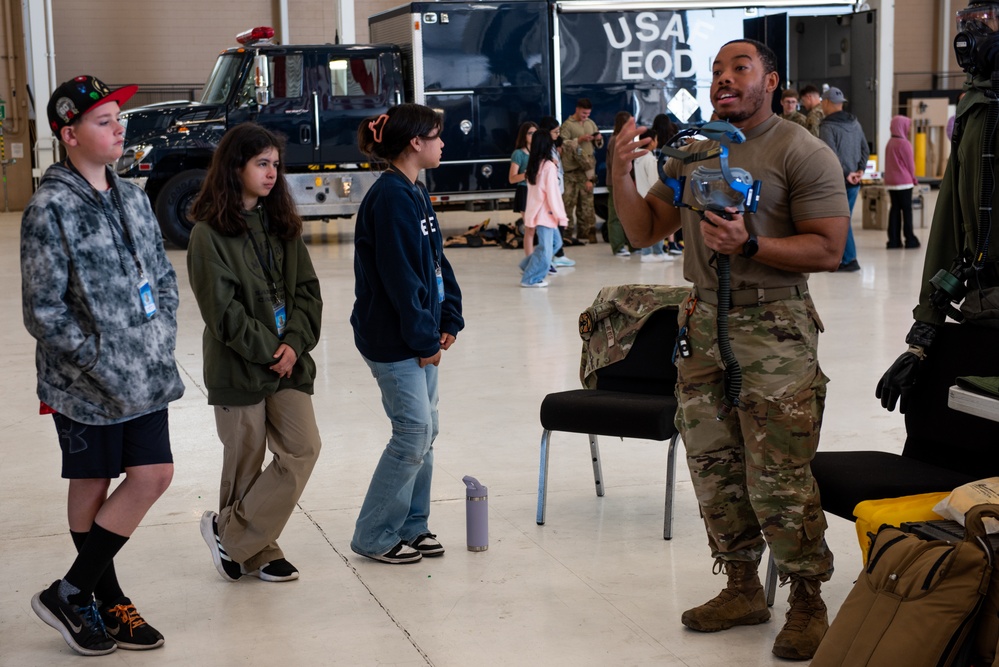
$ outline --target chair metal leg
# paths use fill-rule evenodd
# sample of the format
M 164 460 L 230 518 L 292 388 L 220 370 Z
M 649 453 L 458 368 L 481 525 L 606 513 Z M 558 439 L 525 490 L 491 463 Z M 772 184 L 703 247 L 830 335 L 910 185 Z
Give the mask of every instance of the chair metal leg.
M 675 492 L 675 470 L 676 448 L 677 442 L 679 438 L 679 433 L 675 433 L 670 440 L 668 449 L 667 462 L 667 471 L 664 514 L 664 523 L 663 540 L 670 540 L 672 536 L 673 512 L 673 508 Z
M 596 495 L 600 497 L 604 496 L 602 480 L 602 470 L 601 466 L 597 435 L 589 434 L 589 439 L 595 486 L 596 488 Z
M 772 553 L 768 548 L 768 563 L 764 586 L 766 591 L 766 601 L 769 608 L 774 605 L 776 586 L 777 586 L 778 574 L 773 557 Z
M 538 490 L 537 512 L 536 521 L 538 525 L 544 525 L 546 509 L 549 448 L 551 431 L 545 428 L 541 439 L 539 477 Z

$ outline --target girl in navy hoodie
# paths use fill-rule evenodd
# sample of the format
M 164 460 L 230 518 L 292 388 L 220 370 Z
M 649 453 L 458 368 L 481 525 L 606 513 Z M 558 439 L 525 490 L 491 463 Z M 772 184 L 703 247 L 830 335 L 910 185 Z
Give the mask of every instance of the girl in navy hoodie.
M 356 346 L 377 381 L 393 432 L 373 475 L 355 527 L 351 548 L 358 554 L 387 563 L 409 563 L 444 554 L 444 548 L 428 528 L 434 441 L 438 432 L 438 363 L 463 326 L 460 289 L 443 251 L 443 238 L 427 192 L 418 179 L 419 171 L 439 166 L 443 145 L 441 116 L 426 106 L 406 103 L 362 122 L 357 133 L 359 149 L 389 166 L 364 197 L 355 222 L 355 301 L 351 318 Z

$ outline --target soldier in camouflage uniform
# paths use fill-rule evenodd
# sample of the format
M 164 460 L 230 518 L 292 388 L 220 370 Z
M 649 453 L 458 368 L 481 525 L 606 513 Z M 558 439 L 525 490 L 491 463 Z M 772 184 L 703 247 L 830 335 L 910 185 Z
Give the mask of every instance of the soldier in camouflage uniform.
M 769 545 L 783 581 L 791 583 L 790 606 L 784 626 L 776 638 L 772 652 L 783 658 L 810 659 L 828 626 L 826 608 L 819 594 L 820 583 L 830 578 L 834 561 L 824 539 L 826 522 L 809 464 L 817 448 L 828 379 L 817 364 L 818 334 L 823 328 L 807 290 L 807 272 L 836 269 L 845 243 L 849 212 L 842 178 L 834 152 L 799 125 L 782 121 L 768 106 L 778 82 L 773 51 L 750 39 L 726 43 L 714 61 L 711 94 L 717 115 L 743 131 L 746 143 L 729 145 L 729 165 L 745 169 L 763 183 L 757 211 L 744 214 L 728 206 L 728 218 L 672 206 L 673 191 L 661 181 L 642 200 L 626 174 L 636 154 L 632 141 L 643 129 L 626 124 L 614 151 L 614 198 L 630 240 L 642 246 L 659 241 L 682 225 L 685 239 L 684 276 L 695 287 L 680 311 L 681 338 L 689 344 L 689 355 L 678 359 L 678 424 L 717 571 L 727 574 L 727 587 L 711 601 L 683 612 L 681 622 L 691 629 L 708 632 L 766 622 L 770 616 L 757 570 L 764 548 Z M 726 384 L 717 328 L 718 279 L 712 258 L 716 253 L 730 256 L 732 293 L 728 337 L 743 374 L 742 391 L 734 411 L 720 410 Z M 717 158 L 691 165 L 671 159 L 664 168 L 671 178 L 688 177 L 697 165 L 718 168 Z M 700 153 L 718 145 L 713 142 L 695 142 L 689 150 Z M 689 187 L 682 202 L 698 206 Z
M 807 110 L 805 127 L 815 136 L 819 137 L 819 128 L 824 117 L 824 114 L 821 102 L 821 93 L 814 85 L 807 85 L 801 89 L 801 95 L 800 100 L 803 107 Z
M 604 142 L 597 126 L 589 117 L 592 109 L 592 104 L 588 99 L 582 98 L 577 101 L 575 112 L 561 125 L 560 134 L 563 140 L 562 159 L 564 170 L 564 187 L 563 200 L 569 221 L 565 234 L 575 237 L 584 242 L 596 242 L 594 200 L 593 190 L 595 182 L 595 149 L 603 146 Z

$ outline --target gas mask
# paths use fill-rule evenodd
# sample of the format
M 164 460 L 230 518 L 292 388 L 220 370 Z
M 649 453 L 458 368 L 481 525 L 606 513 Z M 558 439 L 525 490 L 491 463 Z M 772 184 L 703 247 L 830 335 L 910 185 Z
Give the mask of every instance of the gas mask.
M 963 70 L 974 76 L 989 76 L 999 68 L 999 2 L 986 2 L 978 0 L 972 0 L 967 8 L 957 12 L 957 35 L 954 42 L 954 47 L 958 63 Z
M 710 210 L 716 212 L 723 210 L 727 207 L 735 207 L 740 213 L 745 210 L 748 189 L 753 186 L 753 179 L 749 172 L 740 168 L 729 168 L 729 174 L 732 178 L 731 183 L 721 169 L 698 166 L 691 174 L 690 183 L 695 199 L 704 210 Z
M 698 211 L 710 210 L 718 214 L 727 207 L 735 207 L 738 211 L 755 213 L 762 183 L 754 181 L 750 173 L 744 169 L 728 167 L 729 145 L 744 143 L 745 137 L 739 129 L 724 121 L 713 121 L 699 127 L 682 131 L 674 137 L 674 143 L 688 136 L 701 135 L 718 142 L 719 146 L 700 153 L 692 153 L 667 145 L 661 148 L 663 154 L 687 164 L 715 158 L 719 158 L 720 168 L 698 167 L 691 173 L 690 184 L 698 206 L 689 206 L 683 203 L 682 198 L 687 178 L 672 179 L 664 171 L 665 160 L 659 166 L 660 179 L 673 190 L 673 206 L 686 207 Z

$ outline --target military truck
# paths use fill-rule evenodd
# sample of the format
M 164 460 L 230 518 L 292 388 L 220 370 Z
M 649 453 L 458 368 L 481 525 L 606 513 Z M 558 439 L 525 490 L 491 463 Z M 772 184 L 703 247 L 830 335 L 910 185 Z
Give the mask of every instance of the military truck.
M 165 238 L 179 247 L 186 247 L 192 224 L 189 208 L 199 190 L 214 150 L 227 128 L 250 119 L 286 137 L 287 143 L 285 162 L 290 190 L 301 215 L 307 219 L 352 216 L 377 174 L 356 147 L 356 132 L 362 118 L 383 112 L 403 99 L 401 52 L 393 45 L 276 45 L 271 42 L 274 30 L 263 26 L 237 36 L 238 46 L 222 51 L 206 83 L 200 101 L 153 104 L 122 113 L 126 127 L 125 150 L 117 165 L 118 174 L 137 181 L 149 195 Z

